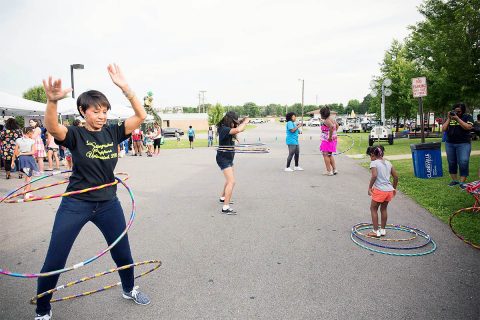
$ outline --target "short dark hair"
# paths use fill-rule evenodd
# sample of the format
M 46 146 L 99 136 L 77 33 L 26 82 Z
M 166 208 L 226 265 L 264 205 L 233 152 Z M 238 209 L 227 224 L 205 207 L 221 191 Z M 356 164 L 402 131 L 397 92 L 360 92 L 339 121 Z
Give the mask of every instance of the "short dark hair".
M 27 134 L 34 131 L 34 128 L 30 126 L 25 127 L 23 129 L 23 133 L 26 134 Z
M 189 127 L 190 128 L 192 128 L 191 124 Z
M 285 117 L 287 122 L 290 121 L 292 121 L 292 117 L 297 115 L 295 114 L 297 113 L 292 112 L 288 112 L 290 113 L 287 113 Z
M 462 114 L 465 114 L 466 112 L 466 105 L 464 103 L 460 102 L 453 104 L 452 110 L 455 110 L 456 108 L 460 108 L 462 112 Z
M 330 115 L 330 111 L 329 107 L 322 107 L 320 110 L 320 114 L 323 120 L 327 119 Z
M 73 126 L 79 126 L 81 123 L 82 122 L 78 119 L 75 119 L 73 122 Z
M 375 145 L 373 146 L 369 146 L 367 149 L 366 154 L 369 155 L 373 155 L 376 157 L 383 157 L 385 149 L 384 148 L 382 145 Z
M 96 90 L 90 90 L 83 93 L 78 97 L 77 102 L 77 109 L 82 117 L 84 118 L 84 114 L 89 107 L 101 107 L 99 106 L 106 107 L 108 111 L 112 108 L 108 100 L 104 94 Z
M 20 129 L 20 128 L 15 118 L 10 118 L 6 120 L 5 124 L 5 128 L 8 130 L 16 130 Z

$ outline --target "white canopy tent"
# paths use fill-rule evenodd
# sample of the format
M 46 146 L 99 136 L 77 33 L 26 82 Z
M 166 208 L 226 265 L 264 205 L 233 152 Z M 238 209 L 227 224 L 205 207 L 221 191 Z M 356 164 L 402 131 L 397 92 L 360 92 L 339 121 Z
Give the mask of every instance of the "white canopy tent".
M 28 117 L 43 116 L 45 112 L 46 104 L 29 100 L 6 93 L 0 91 L 0 116 L 19 116 Z M 71 116 L 78 117 L 79 113 L 76 106 L 76 100 L 68 96 L 67 98 L 60 100 L 58 104 L 58 111 L 59 117 L 64 118 L 67 116 Z M 118 105 L 112 107 L 108 114 L 108 119 L 112 120 L 117 119 L 125 119 L 133 115 L 134 113 L 132 108 Z M 147 116 L 147 121 L 152 120 L 153 116 Z
M 6 93 L 0 91 L 0 112 L 1 116 L 18 116 L 39 115 L 43 115 L 45 110 L 45 104 L 29 100 Z

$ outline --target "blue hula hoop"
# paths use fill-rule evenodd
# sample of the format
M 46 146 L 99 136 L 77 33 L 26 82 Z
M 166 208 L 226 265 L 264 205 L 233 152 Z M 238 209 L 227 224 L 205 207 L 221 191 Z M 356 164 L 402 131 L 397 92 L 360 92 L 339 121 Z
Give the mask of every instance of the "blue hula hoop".
M 431 241 L 431 237 L 423 231 L 412 227 L 405 228 L 405 226 L 385 226 L 386 229 L 403 231 L 410 232 L 414 232 L 424 238 L 427 241 L 423 244 L 407 247 L 398 247 L 385 245 L 369 241 L 361 237 L 357 232 L 362 230 L 371 229 L 371 225 L 367 226 L 359 227 L 361 225 L 357 225 L 352 228 L 352 234 L 358 239 L 365 243 L 382 248 L 400 250 L 410 250 L 417 249 L 427 246 Z
M 432 248 L 424 252 L 414 253 L 402 253 L 392 252 L 376 249 L 363 244 L 355 239 L 354 233 L 352 232 L 351 231 L 350 237 L 353 242 L 360 247 L 365 249 L 376 253 L 389 255 L 396 256 L 423 256 L 432 253 L 436 250 L 437 246 L 435 241 L 430 237 L 430 243 L 432 244 Z M 413 228 L 406 226 L 396 226 L 391 228 L 395 230 L 401 229 L 410 228 L 414 230 L 418 230 L 420 229 Z M 429 235 L 422 231 L 421 230 L 420 236 L 425 238 Z M 369 227 L 365 227 L 366 230 Z M 368 224 L 363 224 L 366 225 Z

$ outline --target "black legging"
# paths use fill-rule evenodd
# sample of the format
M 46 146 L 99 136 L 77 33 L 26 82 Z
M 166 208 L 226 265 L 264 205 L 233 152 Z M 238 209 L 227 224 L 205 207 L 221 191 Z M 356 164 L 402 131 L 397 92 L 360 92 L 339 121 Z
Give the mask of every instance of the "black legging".
M 64 268 L 70 251 L 77 236 L 85 224 L 91 221 L 100 229 L 109 245 L 125 230 L 126 225 L 124 215 L 120 203 L 117 198 L 107 201 L 95 202 L 85 201 L 64 197 L 61 203 L 56 215 L 49 247 L 45 261 L 41 273 Z M 133 263 L 127 235 L 125 235 L 110 251 L 113 259 L 118 267 Z M 133 289 L 134 283 L 134 272 L 133 267 L 119 272 L 124 292 L 129 292 Z M 53 276 L 38 278 L 37 294 L 38 294 L 56 287 L 59 275 Z M 52 294 L 50 294 L 38 299 L 36 313 L 42 315 L 48 313 L 51 308 L 50 301 Z
M 2 158 L 4 162 L 5 167 L 5 171 L 10 172 L 12 168 L 11 167 L 11 161 L 12 163 L 11 159 L 8 159 Z M 15 160 L 15 165 L 18 171 L 18 159 Z
M 294 159 L 295 163 L 295 167 L 298 167 L 299 157 L 299 145 L 288 145 L 289 153 L 287 160 L 287 168 L 290 167 L 291 161 L 294 155 L 295 157 Z

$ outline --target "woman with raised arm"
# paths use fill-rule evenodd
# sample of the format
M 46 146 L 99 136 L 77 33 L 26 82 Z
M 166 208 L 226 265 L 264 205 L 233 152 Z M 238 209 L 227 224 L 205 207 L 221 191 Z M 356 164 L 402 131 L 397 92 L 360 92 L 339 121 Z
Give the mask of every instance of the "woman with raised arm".
M 57 102 L 68 94 L 72 89 L 63 89 L 61 80 L 52 81 L 52 77 L 43 83 L 47 98 L 47 105 L 45 115 L 45 124 L 48 131 L 55 139 L 56 143 L 69 149 L 73 159 L 73 171 L 66 191 L 81 190 L 115 181 L 114 172 L 118 157 L 118 144 L 128 138 L 133 130 L 143 122 L 147 115 L 142 105 L 128 85 L 118 65 L 108 65 L 108 71 L 113 83 L 121 89 L 133 107 L 134 115 L 119 124 L 106 125 L 108 111 L 111 107 L 108 100 L 101 92 L 93 90 L 82 93 L 77 100 L 77 109 L 86 122 L 84 127 L 76 126 L 64 126 L 58 123 Z M 126 226 L 123 210 L 116 195 L 116 186 L 63 198 L 56 214 L 47 255 L 41 273 L 64 268 L 70 250 L 77 236 L 85 224 L 90 221 L 100 229 L 109 245 L 125 230 Z M 149 298 L 134 286 L 134 269 L 119 270 L 123 291 L 123 297 L 132 300 L 138 304 L 145 305 L 150 303 Z M 133 263 L 127 234 L 111 250 L 112 257 L 118 267 Z M 35 320 L 50 320 L 52 315 L 50 303 L 51 294 L 38 299 Z M 37 292 L 42 293 L 55 287 L 60 275 L 39 278 Z
M 221 212 L 228 215 L 235 215 L 237 212 L 230 207 L 233 190 L 235 182 L 233 162 L 235 154 L 233 146 L 235 145 L 234 140 L 237 140 L 236 135 L 244 131 L 249 121 L 249 117 L 245 118 L 241 121 L 239 121 L 238 116 L 235 112 L 229 110 L 217 125 L 217 131 L 219 135 L 219 146 L 226 147 L 232 147 L 231 151 L 227 152 L 220 150 L 217 151 L 216 160 L 217 164 L 224 174 L 225 182 L 219 201 L 223 206 Z

